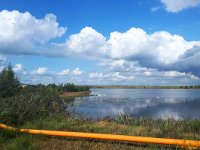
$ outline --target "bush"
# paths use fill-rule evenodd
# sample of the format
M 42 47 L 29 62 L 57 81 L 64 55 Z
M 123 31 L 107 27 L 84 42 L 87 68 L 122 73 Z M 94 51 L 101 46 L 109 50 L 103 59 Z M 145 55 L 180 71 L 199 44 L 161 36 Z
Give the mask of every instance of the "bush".
M 11 124 L 21 124 L 28 120 L 31 120 L 35 118 L 44 117 L 48 117 L 53 115 L 56 114 L 64 113 L 64 105 L 58 96 L 57 92 L 53 90 L 43 87 L 25 87 L 18 95 L 11 97 L 5 98 L 1 98 L 0 100 L 1 104 L 0 109 L 0 118 L 1 122 Z

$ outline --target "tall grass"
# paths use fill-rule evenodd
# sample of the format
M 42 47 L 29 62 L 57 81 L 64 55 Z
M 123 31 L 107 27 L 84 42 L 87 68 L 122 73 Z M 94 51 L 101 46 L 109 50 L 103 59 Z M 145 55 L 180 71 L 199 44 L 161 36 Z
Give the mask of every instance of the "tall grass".
M 142 117 L 136 118 L 125 115 L 121 115 L 114 118 L 114 121 L 120 124 L 122 124 L 132 126 L 139 126 L 145 128 L 147 132 L 148 131 L 147 135 L 152 136 L 158 137 L 177 138 L 186 138 L 191 139 L 200 140 L 199 133 L 200 135 L 200 120 L 192 120 L 188 119 L 182 120 L 176 120 L 173 118 L 169 118 L 165 120 L 161 119 L 155 119 Z M 156 128 L 156 132 L 152 134 L 152 132 L 150 132 L 155 130 Z M 197 135 L 199 136 L 194 136 Z
M 0 104 L 1 102 L 0 109 L 0 119 L 2 123 L 13 124 L 13 125 L 22 124 L 26 121 L 28 121 L 36 118 L 45 116 L 48 117 L 52 116 L 54 114 L 61 114 L 65 112 L 64 107 L 62 102 L 59 98 L 57 93 L 56 92 L 46 88 L 41 88 L 37 89 L 31 90 L 27 89 L 20 93 L 15 96 L 10 97 L 6 98 L 0 98 Z

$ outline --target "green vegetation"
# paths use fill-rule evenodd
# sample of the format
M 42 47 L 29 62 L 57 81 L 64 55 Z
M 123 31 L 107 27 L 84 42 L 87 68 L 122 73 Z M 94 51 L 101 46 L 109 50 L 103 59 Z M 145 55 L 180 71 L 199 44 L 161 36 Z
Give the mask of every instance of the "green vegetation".
M 80 86 L 76 86 L 73 84 L 60 85 L 50 84 L 46 86 L 41 84 L 37 85 L 27 85 L 22 88 L 18 79 L 16 78 L 11 66 L 9 66 L 3 70 L 0 75 L 0 117 L 1 123 L 6 123 L 15 125 L 22 124 L 26 121 L 34 119 L 40 117 L 50 117 L 53 115 L 57 114 L 62 115 L 66 113 L 65 107 L 59 96 L 62 93 L 68 91 L 78 91 L 89 90 L 88 87 Z
M 0 122 L 20 128 L 31 128 L 40 129 L 57 130 L 78 131 L 85 132 L 104 133 L 128 135 L 162 137 L 170 138 L 193 139 L 200 140 L 200 120 L 180 120 L 168 119 L 168 120 L 144 118 L 134 118 L 122 115 L 114 118 L 106 118 L 99 120 L 93 120 L 82 118 L 77 118 L 65 110 L 65 106 L 60 98 L 60 94 L 66 91 L 76 91 L 89 90 L 88 87 L 76 86 L 72 84 L 60 85 L 51 84 L 46 86 L 44 85 L 27 85 L 22 87 L 13 72 L 11 65 L 0 74 L 0 88 L 1 86 L 0 95 Z M 30 135 L 8 131 L 0 129 L 0 149 L 7 150 L 33 150 L 46 149 L 50 150 L 61 149 L 103 149 L 101 150 L 110 149 L 160 149 L 165 148 L 169 149 L 176 148 L 171 146 L 160 146 L 141 144 L 134 144 L 123 142 L 87 140 L 41 136 L 35 135 Z
M 31 121 L 27 121 L 22 125 L 17 127 L 26 128 L 44 129 L 53 130 L 58 130 L 75 131 L 97 133 L 118 134 L 125 135 L 146 136 L 159 137 L 185 139 L 191 139 L 200 140 L 200 133 L 199 128 L 194 127 L 197 125 L 198 127 L 200 122 L 199 120 L 176 120 L 172 119 L 164 120 L 159 119 L 153 120 L 149 118 L 134 118 L 127 116 L 119 116 L 115 118 L 107 118 L 96 121 L 82 118 L 75 118 L 72 116 L 62 117 L 64 116 L 56 115 L 58 116 L 47 117 L 36 119 L 36 118 Z M 0 149 L 9 149 L 16 149 L 20 148 L 27 149 L 44 149 L 78 149 L 82 150 L 93 149 L 95 148 L 104 150 L 107 149 L 152 149 L 172 149 L 177 148 L 172 146 L 161 146 L 142 144 L 134 144 L 123 142 L 106 141 L 92 140 L 87 139 L 87 140 L 64 138 L 48 137 L 44 136 L 30 135 L 23 134 L 10 132 L 2 130 L 0 132 Z
M 73 84 L 68 83 L 63 85 L 62 84 L 58 87 L 60 88 L 64 91 L 71 92 L 76 92 L 85 91 L 89 91 L 89 86 L 77 86 Z
M 20 87 L 20 83 L 19 81 L 12 70 L 12 66 L 8 66 L 8 67 L 2 70 L 2 72 L 0 72 L 0 97 L 7 97 L 14 96 L 18 91 L 19 93 Z
M 31 91 L 31 90 L 38 89 L 42 89 L 43 87 L 43 89 L 47 88 L 45 89 L 51 89 L 49 90 L 55 91 L 61 94 L 64 92 L 78 92 L 85 91 L 89 91 L 89 86 L 81 86 L 75 85 L 72 83 L 69 83 L 65 84 L 58 84 L 60 85 L 52 84 L 44 85 L 40 84 L 36 85 L 26 85 L 22 86 L 25 88 L 23 89 L 27 89 Z
M 2 123 L 6 123 L 15 125 L 19 124 L 23 124 L 25 121 L 44 116 L 49 117 L 56 113 L 62 114 L 60 113 L 64 112 L 64 108 L 62 105 L 63 105 L 58 96 L 58 94 L 50 89 L 46 88 L 37 88 L 33 90 L 33 89 L 28 87 L 26 88 L 21 90 L 17 95 L 10 97 L 4 98 L 0 98 L 0 104 L 1 102 L 0 109 L 0 119 Z

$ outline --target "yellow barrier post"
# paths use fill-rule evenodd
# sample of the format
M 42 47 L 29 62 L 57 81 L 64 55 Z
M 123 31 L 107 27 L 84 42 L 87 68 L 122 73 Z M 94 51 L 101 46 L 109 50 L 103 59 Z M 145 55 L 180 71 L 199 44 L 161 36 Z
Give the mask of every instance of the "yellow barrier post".
M 49 136 L 67 137 L 82 138 L 95 139 L 108 140 L 123 141 L 132 142 L 145 143 L 158 144 L 171 145 L 175 145 L 185 147 L 200 147 L 200 141 L 191 140 L 177 139 L 159 138 L 148 137 L 130 136 L 119 135 L 105 134 L 89 133 L 77 132 L 59 131 L 45 130 L 27 129 L 21 129 L 17 130 L 16 128 L 11 127 L 4 124 L 0 124 L 0 128 L 6 129 L 8 130 L 17 131 L 30 134 L 51 135 Z

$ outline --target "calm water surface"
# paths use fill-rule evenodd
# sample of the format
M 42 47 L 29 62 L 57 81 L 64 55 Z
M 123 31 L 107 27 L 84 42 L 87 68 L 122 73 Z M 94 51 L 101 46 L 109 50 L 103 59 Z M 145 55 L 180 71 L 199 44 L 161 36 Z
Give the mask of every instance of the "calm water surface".
M 121 114 L 139 117 L 163 118 L 164 119 L 169 118 L 182 119 L 186 118 L 199 119 L 200 117 L 200 90 L 194 89 L 91 89 L 91 94 L 96 96 L 91 96 L 79 98 L 74 99 L 76 100 L 68 103 L 68 109 L 75 112 L 82 116 L 90 118 L 100 118 L 110 116 L 108 117 L 113 117 Z

